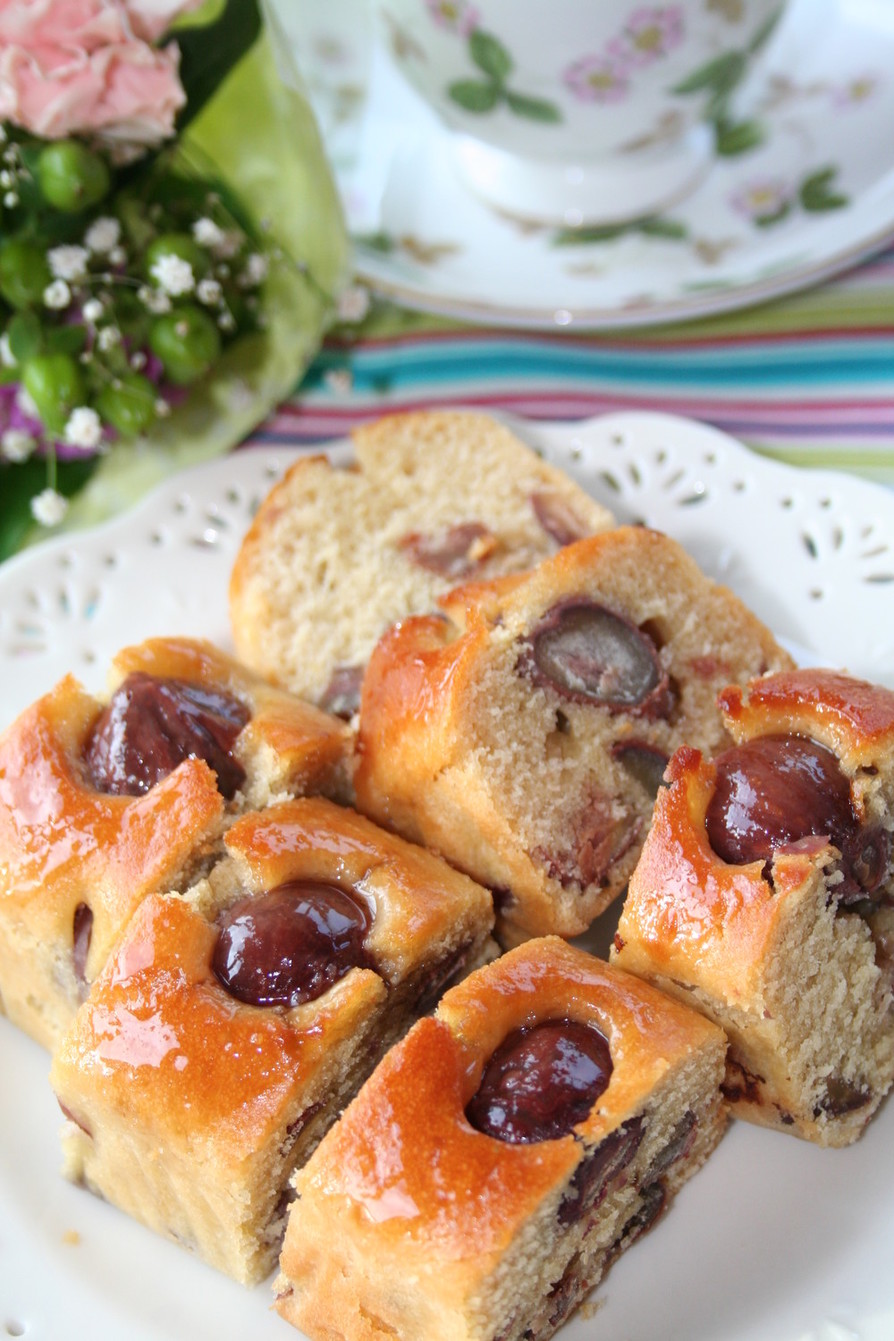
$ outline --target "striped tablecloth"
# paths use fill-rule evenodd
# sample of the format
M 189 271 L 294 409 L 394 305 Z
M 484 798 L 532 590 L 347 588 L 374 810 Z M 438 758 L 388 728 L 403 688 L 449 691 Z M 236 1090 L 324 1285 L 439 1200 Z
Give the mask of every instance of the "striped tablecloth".
M 888 249 L 859 267 L 815 289 L 740 312 L 684 324 L 613 334 L 562 334 L 464 326 L 440 318 L 404 312 L 378 300 L 357 328 L 339 327 L 328 340 L 303 383 L 249 441 L 314 443 L 346 434 L 354 424 L 389 411 L 457 403 L 506 410 L 534 418 L 571 419 L 630 409 L 660 410 L 701 419 L 728 432 L 759 451 L 795 463 L 842 468 L 894 486 L 894 238 Z

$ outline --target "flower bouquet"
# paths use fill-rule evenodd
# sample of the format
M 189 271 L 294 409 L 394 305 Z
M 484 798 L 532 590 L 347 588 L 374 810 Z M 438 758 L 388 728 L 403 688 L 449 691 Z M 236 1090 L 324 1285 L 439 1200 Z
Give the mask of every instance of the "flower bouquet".
M 275 70 L 270 35 L 255 0 L 0 0 L 0 558 L 49 526 L 94 521 L 129 502 L 169 470 L 221 452 L 245 435 L 294 385 L 315 348 L 345 274 L 347 247 L 342 218 L 312 117 L 294 84 Z

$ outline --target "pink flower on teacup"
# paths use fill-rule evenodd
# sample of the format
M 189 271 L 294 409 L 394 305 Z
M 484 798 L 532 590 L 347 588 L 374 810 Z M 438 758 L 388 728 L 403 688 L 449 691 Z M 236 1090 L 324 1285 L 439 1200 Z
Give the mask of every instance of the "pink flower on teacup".
M 463 37 L 467 36 L 478 26 L 480 18 L 477 10 L 465 0 L 426 0 L 430 14 L 439 26 L 450 30 Z
M 174 43 L 158 50 L 135 36 L 127 8 L 115 0 L 0 0 L 0 120 L 8 120 L 46 139 L 91 132 L 111 140 L 148 145 L 158 142 L 173 133 L 175 115 L 186 100 L 178 74 L 179 51 Z M 174 5 L 166 5 L 166 13 L 171 17 Z
M 620 36 L 608 44 L 608 49 L 613 56 L 625 64 L 636 67 L 646 66 L 666 55 L 683 41 L 685 34 L 683 15 L 678 5 L 659 8 L 645 8 L 637 10 L 629 17 Z
M 735 211 L 759 225 L 765 225 L 778 222 L 788 214 L 794 200 L 795 192 L 791 183 L 781 178 L 762 178 L 745 184 L 730 197 L 730 205 Z
M 629 90 L 629 83 L 624 68 L 616 61 L 604 56 L 589 56 L 576 61 L 563 72 L 563 80 L 572 93 L 581 100 L 603 104 L 618 102 L 626 96 Z
M 835 87 L 832 91 L 832 101 L 834 106 L 843 108 L 852 107 L 864 104 L 875 96 L 883 81 L 877 73 L 865 72 L 849 79 L 841 85 Z

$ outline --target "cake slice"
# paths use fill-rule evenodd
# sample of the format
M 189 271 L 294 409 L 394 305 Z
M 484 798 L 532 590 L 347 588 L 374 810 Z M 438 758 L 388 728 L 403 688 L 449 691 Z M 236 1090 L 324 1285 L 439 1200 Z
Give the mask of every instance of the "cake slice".
M 344 723 L 270 685 L 207 643 L 183 639 L 157 639 L 123 650 L 112 664 L 109 700 L 94 699 L 70 675 L 23 713 L 0 738 L 0 1007 L 15 1023 L 50 1050 L 70 1022 L 135 907 L 148 893 L 191 884 L 213 855 L 226 824 L 240 810 L 284 794 L 320 791 L 342 796 L 347 784 L 349 738 Z
M 275 1290 L 277 1311 L 314 1341 L 380 1341 L 384 1337 L 432 1341 L 545 1341 L 598 1283 L 614 1258 L 656 1221 L 682 1183 L 700 1167 L 723 1133 L 725 1119 L 719 1091 L 725 1048 L 723 1033 L 693 1011 L 554 937 L 529 942 L 472 975 L 444 996 L 434 1017 L 423 1019 L 386 1057 L 298 1175 Z
M 487 892 L 431 855 L 379 830 L 367 820 L 320 797 L 290 801 L 239 819 L 226 834 L 227 856 L 187 894 L 153 895 L 143 901 L 54 1056 L 50 1079 L 67 1118 L 63 1135 L 66 1175 L 247 1285 L 259 1281 L 274 1267 L 289 1198 L 289 1180 L 392 1042 L 432 1005 L 445 982 L 482 962 L 491 953 L 492 904 Z
M 736 744 L 711 761 L 687 747 L 673 757 L 640 862 L 631 878 L 611 960 L 700 1009 L 725 1029 L 731 1042 L 724 1091 L 734 1115 L 829 1146 L 846 1146 L 859 1136 L 894 1080 L 894 1007 L 891 938 L 894 892 L 894 693 L 833 671 L 800 669 L 724 690 L 720 701 Z
M 624 887 L 645 839 L 656 789 L 668 757 L 684 740 L 711 751 L 728 739 L 714 699 L 724 684 L 792 664 L 767 630 L 732 593 L 708 579 L 675 541 L 642 527 L 621 527 L 571 544 L 527 574 L 461 587 L 442 600 L 447 617 L 420 616 L 404 621 L 379 640 L 364 681 L 354 782 L 357 808 L 414 840 L 425 843 L 496 892 L 504 944 L 533 934 L 580 934 Z
M 487 578 L 528 568 L 567 542 L 611 526 L 612 516 L 562 472 L 550 466 L 489 415 L 467 411 L 434 411 L 392 416 L 356 430 L 353 437 L 357 463 L 353 469 L 336 469 L 323 456 L 300 460 L 272 490 L 260 508 L 237 557 L 230 582 L 231 621 L 237 649 L 243 660 L 270 679 L 346 717 L 357 707 L 362 670 L 377 639 L 395 620 L 434 609 L 437 596 L 468 577 Z

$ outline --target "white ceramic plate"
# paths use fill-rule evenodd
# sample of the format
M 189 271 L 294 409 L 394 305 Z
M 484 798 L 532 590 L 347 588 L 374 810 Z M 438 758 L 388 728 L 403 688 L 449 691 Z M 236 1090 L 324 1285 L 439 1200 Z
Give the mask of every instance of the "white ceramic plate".
M 894 1108 L 889 1101 L 855 1149 L 824 1152 L 788 1137 L 736 1124 L 663 1221 L 614 1266 L 598 1294 L 596 1312 L 575 1317 L 560 1333 L 563 1341 L 891 1341 L 894 1331 L 890 1246 L 894 1232 Z M 574 474 L 624 520 L 643 520 L 679 538 L 706 569 L 736 589 L 804 657 L 894 683 L 894 493 L 832 473 L 801 472 L 765 462 L 713 430 L 665 416 L 624 414 L 574 425 L 515 425 L 524 437 Z M 0 1336 L 40 1341 L 278 1341 L 297 1335 L 270 1311 L 267 1286 L 247 1292 L 59 1177 L 58 1112 L 46 1081 L 47 1056 L 0 1019 Z M 208 636 L 227 646 L 226 582 L 233 557 L 257 502 L 295 454 L 289 449 L 252 449 L 178 477 L 125 517 L 89 534 L 52 541 L 0 568 L 0 727 L 68 669 L 98 689 L 111 655 L 127 642 L 165 633 Z
M 378 49 L 372 58 L 366 99 L 361 84 L 366 35 L 352 10 L 350 27 L 340 21 L 343 5 L 325 6 L 307 17 L 300 50 L 313 87 L 324 90 L 319 108 L 355 245 L 357 272 L 375 288 L 408 306 L 494 324 L 591 329 L 640 326 L 734 309 L 813 284 L 879 248 L 894 231 L 894 139 L 883 129 L 894 124 L 894 6 L 887 0 L 796 0 L 774 39 L 766 71 L 738 93 L 738 118 L 763 124 L 764 142 L 734 156 L 717 156 L 708 177 L 686 201 L 661 218 L 665 236 L 633 227 L 615 237 L 566 244 L 554 228 L 523 225 L 494 212 L 471 196 L 456 173 L 449 135 Z

